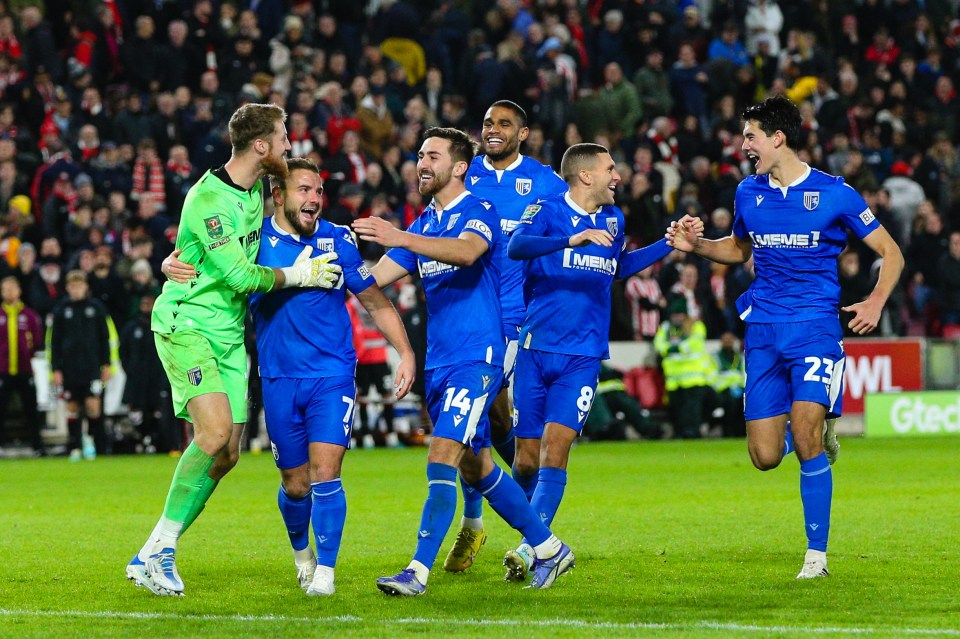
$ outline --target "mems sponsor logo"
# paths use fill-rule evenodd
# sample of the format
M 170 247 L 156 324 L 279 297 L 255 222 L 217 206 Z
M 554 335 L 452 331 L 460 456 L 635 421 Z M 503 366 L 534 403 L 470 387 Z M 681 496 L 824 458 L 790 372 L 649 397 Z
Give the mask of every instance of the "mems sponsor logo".
M 459 267 L 441 262 L 433 260 L 419 263 L 419 272 L 421 277 L 430 277 L 444 274 L 458 270 Z
M 500 222 L 501 230 L 503 234 L 507 235 L 513 232 L 513 231 L 517 226 L 519 222 L 517 220 L 501 219 Z
M 578 253 L 573 248 L 566 248 L 563 253 L 563 267 L 581 270 L 586 270 L 598 272 L 610 275 L 615 275 L 617 267 L 617 260 L 613 258 L 605 258 L 601 256 L 590 255 Z
M 819 244 L 820 231 L 814 231 L 808 234 L 804 233 L 793 234 L 795 233 L 762 233 L 749 232 L 754 248 L 816 248 Z

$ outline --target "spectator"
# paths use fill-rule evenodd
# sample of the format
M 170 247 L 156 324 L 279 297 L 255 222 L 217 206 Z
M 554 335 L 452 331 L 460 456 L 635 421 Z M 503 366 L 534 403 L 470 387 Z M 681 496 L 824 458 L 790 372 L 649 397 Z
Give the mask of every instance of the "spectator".
M 618 147 L 620 140 L 631 135 L 643 115 L 639 94 L 633 84 L 625 79 L 620 65 L 616 62 L 609 62 L 603 69 L 603 84 L 599 92 L 599 98 L 606 115 L 606 123 L 602 128 L 610 133 Z
M 100 301 L 108 312 L 115 326 L 123 326 L 130 315 L 127 291 L 123 281 L 116 272 L 114 265 L 114 256 L 112 250 L 106 246 L 98 246 L 94 252 L 94 266 L 88 278 L 91 298 Z
M 144 138 L 137 146 L 137 153 L 133 168 L 132 188 L 130 196 L 132 200 L 137 201 L 143 199 L 144 195 L 148 194 L 155 208 L 159 211 L 164 211 L 166 197 L 163 166 L 158 155 L 156 143 L 150 138 Z
M 783 13 L 775 0 L 751 0 L 750 5 L 747 10 L 744 19 L 746 30 L 746 46 L 749 53 L 756 54 L 759 50 L 758 41 L 765 36 L 769 47 L 769 55 L 775 56 L 779 54 L 780 48 L 780 32 L 784 23 Z
M 855 251 L 848 251 L 842 253 L 838 260 L 838 276 L 840 287 L 840 298 L 839 307 L 843 308 L 863 301 L 869 296 L 873 289 L 873 283 L 868 275 L 862 271 L 860 255 Z M 856 333 L 847 326 L 855 314 L 840 310 L 840 320 L 845 337 L 858 337 Z
M 896 220 L 901 238 L 910 238 L 918 206 L 926 199 L 922 187 L 911 178 L 912 169 L 907 162 L 899 161 L 894 163 L 890 171 L 892 175 L 883 181 L 882 186 L 890 195 L 890 208 Z
M 682 438 L 696 438 L 700 436 L 701 425 L 707 420 L 706 408 L 710 391 L 709 382 L 714 374 L 714 362 L 705 349 L 706 329 L 703 323 L 690 317 L 687 313 L 687 300 L 681 296 L 672 299 L 668 304 L 666 310 L 669 319 L 661 324 L 654 339 L 654 348 L 661 357 L 671 417 L 675 430 L 675 435 Z
M 41 435 L 41 424 L 37 409 L 36 392 L 31 361 L 34 355 L 43 348 L 43 330 L 41 318 L 34 310 L 24 305 L 21 296 L 21 285 L 15 276 L 6 276 L 0 282 L 0 348 L 0 448 L 5 445 L 6 412 L 9 406 L 12 393 L 16 392 L 19 398 L 21 411 L 34 453 L 39 456 L 46 456 L 46 451 Z
M 682 43 L 679 48 L 678 59 L 673 65 L 668 75 L 676 106 L 682 113 L 694 115 L 700 120 L 702 127 L 707 128 L 709 124 L 707 120 L 707 100 L 709 77 L 705 69 L 698 63 L 694 47 L 688 43 Z
M 724 332 L 720 339 L 720 348 L 715 356 L 716 373 L 711 384 L 716 396 L 716 403 L 718 410 L 714 414 L 720 413 L 718 419 L 723 437 L 744 437 L 746 433 L 743 411 L 743 396 L 746 378 L 742 348 L 737 342 L 736 336 L 730 332 Z
M 633 78 L 633 83 L 641 100 L 642 111 L 647 118 L 670 115 L 673 107 L 673 100 L 668 75 L 664 68 L 664 55 L 660 49 L 651 48 L 647 51 L 645 63 L 636 73 Z
M 937 270 L 940 275 L 940 282 L 938 299 L 940 310 L 940 318 L 943 325 L 960 325 L 960 231 L 952 231 L 949 236 L 948 251 L 939 258 Z
M 136 91 L 143 93 L 153 93 L 160 89 L 161 70 L 163 66 L 162 49 L 158 46 L 154 38 L 156 26 L 152 17 L 148 15 L 138 15 L 134 21 L 134 33 L 122 45 L 125 73 Z
M 633 339 L 637 341 L 652 341 L 661 323 L 661 312 L 667 304 L 657 281 L 653 276 L 654 267 L 650 266 L 627 280 L 625 287 L 625 295 L 630 305 L 631 317 L 633 329 Z
M 26 71 L 30 77 L 35 77 L 41 68 L 51 75 L 53 81 L 59 81 L 62 77 L 62 67 L 61 60 L 50 24 L 43 19 L 40 8 L 35 6 L 25 6 L 20 11 L 20 31 L 23 36 L 22 46 L 24 57 L 26 61 Z
M 381 156 L 384 147 L 393 142 L 395 138 L 395 127 L 393 117 L 387 107 L 385 87 L 372 84 L 369 94 L 363 98 L 357 111 L 356 115 L 361 124 L 360 135 L 360 150 L 368 157 L 376 158 Z

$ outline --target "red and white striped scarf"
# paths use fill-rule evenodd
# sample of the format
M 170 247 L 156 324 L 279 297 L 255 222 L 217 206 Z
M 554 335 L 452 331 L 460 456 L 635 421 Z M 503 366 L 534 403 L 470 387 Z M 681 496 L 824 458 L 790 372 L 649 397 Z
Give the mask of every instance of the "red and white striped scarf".
M 165 204 L 165 196 L 164 175 L 163 168 L 159 160 L 154 160 L 148 164 L 139 158 L 135 161 L 133 173 L 133 185 L 132 192 L 138 195 L 147 191 L 152 194 L 155 202 L 160 205 Z
M 641 306 L 640 301 L 644 300 L 657 305 L 662 299 L 662 291 L 657 281 L 652 278 L 631 277 L 627 280 L 625 290 L 626 296 L 630 303 L 632 324 L 634 329 L 634 340 L 652 339 L 656 333 L 660 323 L 660 309 L 646 309 Z

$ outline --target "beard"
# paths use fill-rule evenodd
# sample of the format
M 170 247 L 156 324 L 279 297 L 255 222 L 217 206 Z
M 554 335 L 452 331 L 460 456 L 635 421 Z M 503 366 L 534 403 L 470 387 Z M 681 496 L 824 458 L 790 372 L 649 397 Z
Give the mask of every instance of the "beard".
M 512 139 L 510 140 L 506 140 L 501 146 L 500 150 L 496 152 L 491 152 L 485 142 L 483 148 L 484 155 L 492 161 L 499 161 L 508 158 L 519 149 L 519 139 Z
M 284 157 L 277 158 L 274 154 L 273 146 L 271 143 L 267 155 L 261 160 L 259 165 L 262 172 L 266 175 L 281 181 L 285 180 L 288 176 L 289 172 L 286 161 Z
M 422 183 L 418 185 L 418 189 L 421 195 L 432 197 L 446 186 L 452 180 L 452 168 L 446 172 L 432 173 L 432 178 L 431 182 L 428 186 L 424 186 Z
M 298 235 L 303 236 L 308 236 L 312 234 L 316 228 L 318 219 L 309 227 L 304 225 L 299 216 L 299 209 L 292 209 L 285 206 L 283 212 L 285 218 Z

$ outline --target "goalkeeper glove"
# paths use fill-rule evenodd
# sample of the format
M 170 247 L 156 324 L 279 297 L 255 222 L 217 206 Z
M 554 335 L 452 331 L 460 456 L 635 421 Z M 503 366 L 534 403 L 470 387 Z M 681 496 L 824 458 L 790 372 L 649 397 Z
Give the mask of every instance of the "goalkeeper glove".
M 285 287 L 315 287 L 327 289 L 333 288 L 339 280 L 342 268 L 338 265 L 331 262 L 339 257 L 336 252 L 328 252 L 314 258 L 310 257 L 312 247 L 306 246 L 292 266 L 279 269 L 285 274 Z

